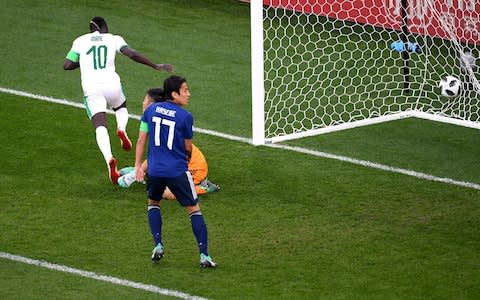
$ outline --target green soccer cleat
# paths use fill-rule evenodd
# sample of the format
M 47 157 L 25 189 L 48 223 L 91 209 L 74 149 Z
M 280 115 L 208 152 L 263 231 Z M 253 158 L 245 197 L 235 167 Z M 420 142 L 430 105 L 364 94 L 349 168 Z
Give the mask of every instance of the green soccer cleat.
M 151 257 L 152 261 L 157 261 L 161 260 L 164 255 L 164 249 L 163 245 L 159 243 L 154 247 L 152 251 L 152 255 Z
M 122 168 L 119 170 L 118 171 L 120 175 L 121 176 L 125 175 L 135 170 L 135 168 L 133 167 L 126 167 Z
M 123 188 L 128 188 L 129 186 L 125 181 L 125 175 L 119 177 L 117 182 L 120 187 Z
M 214 262 L 210 256 L 204 255 L 203 253 L 201 254 L 200 255 L 200 267 L 203 268 L 216 268 L 217 264 Z
M 123 188 L 128 188 L 135 182 L 136 182 L 135 174 L 135 170 L 133 167 L 128 174 L 127 172 L 126 174 L 119 177 L 117 181 L 118 185 Z M 126 169 L 125 167 L 124 169 Z
M 213 183 L 207 178 L 206 178 L 202 181 L 201 181 L 200 185 L 199 185 L 201 189 L 205 190 L 208 193 L 212 193 L 220 190 L 220 186 L 217 185 Z

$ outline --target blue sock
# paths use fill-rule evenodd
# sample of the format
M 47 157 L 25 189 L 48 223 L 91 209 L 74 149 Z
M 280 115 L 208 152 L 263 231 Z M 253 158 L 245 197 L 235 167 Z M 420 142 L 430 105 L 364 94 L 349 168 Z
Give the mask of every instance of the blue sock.
M 193 232 L 197 241 L 200 253 L 208 256 L 208 236 L 207 227 L 206 225 L 202 214 L 201 211 L 197 211 L 190 214 L 191 223 Z
M 155 245 L 159 244 L 159 243 L 163 245 L 162 240 L 162 218 L 160 210 L 160 207 L 156 205 L 149 205 L 148 208 L 148 219 L 151 231 Z

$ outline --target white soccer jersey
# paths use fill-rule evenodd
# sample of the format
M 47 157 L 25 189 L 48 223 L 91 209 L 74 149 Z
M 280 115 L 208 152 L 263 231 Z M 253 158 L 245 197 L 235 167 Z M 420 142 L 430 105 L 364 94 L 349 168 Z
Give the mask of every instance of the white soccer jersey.
M 120 52 L 121 48 L 128 45 L 121 36 L 108 33 L 99 33 L 97 30 L 96 32 L 85 34 L 74 40 L 72 47 L 67 58 L 75 60 L 75 53 L 77 56 L 77 61 L 79 61 L 81 74 L 82 86 L 84 90 L 93 85 L 100 83 L 109 83 L 120 82 L 120 78 L 115 70 L 115 60 L 116 52 Z

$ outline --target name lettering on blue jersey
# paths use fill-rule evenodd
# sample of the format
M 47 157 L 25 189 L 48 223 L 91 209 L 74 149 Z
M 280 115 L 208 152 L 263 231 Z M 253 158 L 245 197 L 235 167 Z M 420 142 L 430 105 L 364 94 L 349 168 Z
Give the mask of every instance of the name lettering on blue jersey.
M 92 36 L 91 39 L 92 42 L 95 42 L 102 41 L 102 36 Z
M 174 110 L 169 110 L 162 107 L 156 107 L 155 112 L 171 117 L 175 117 L 176 111 Z

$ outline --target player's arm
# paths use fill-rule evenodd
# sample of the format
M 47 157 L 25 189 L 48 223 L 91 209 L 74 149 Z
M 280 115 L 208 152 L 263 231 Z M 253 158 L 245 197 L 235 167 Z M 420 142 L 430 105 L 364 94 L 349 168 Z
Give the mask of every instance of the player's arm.
M 189 163 L 192 155 L 192 139 L 185 139 L 185 150 L 187 158 L 187 160 Z
M 66 58 L 65 58 L 63 66 L 64 70 L 73 70 L 79 68 L 79 54 L 73 51 L 69 51 Z
M 143 168 L 142 167 L 142 163 L 145 146 L 148 138 L 148 124 L 143 121 L 141 121 L 140 129 L 138 138 L 136 146 L 135 161 L 135 167 L 136 177 L 137 181 L 141 182 L 144 180 L 145 172 Z
M 120 52 L 128 57 L 134 61 L 151 67 L 156 70 L 163 70 L 168 72 L 172 72 L 174 67 L 170 64 L 156 64 L 151 61 L 145 56 L 139 52 L 128 46 L 125 46 L 120 49 Z

